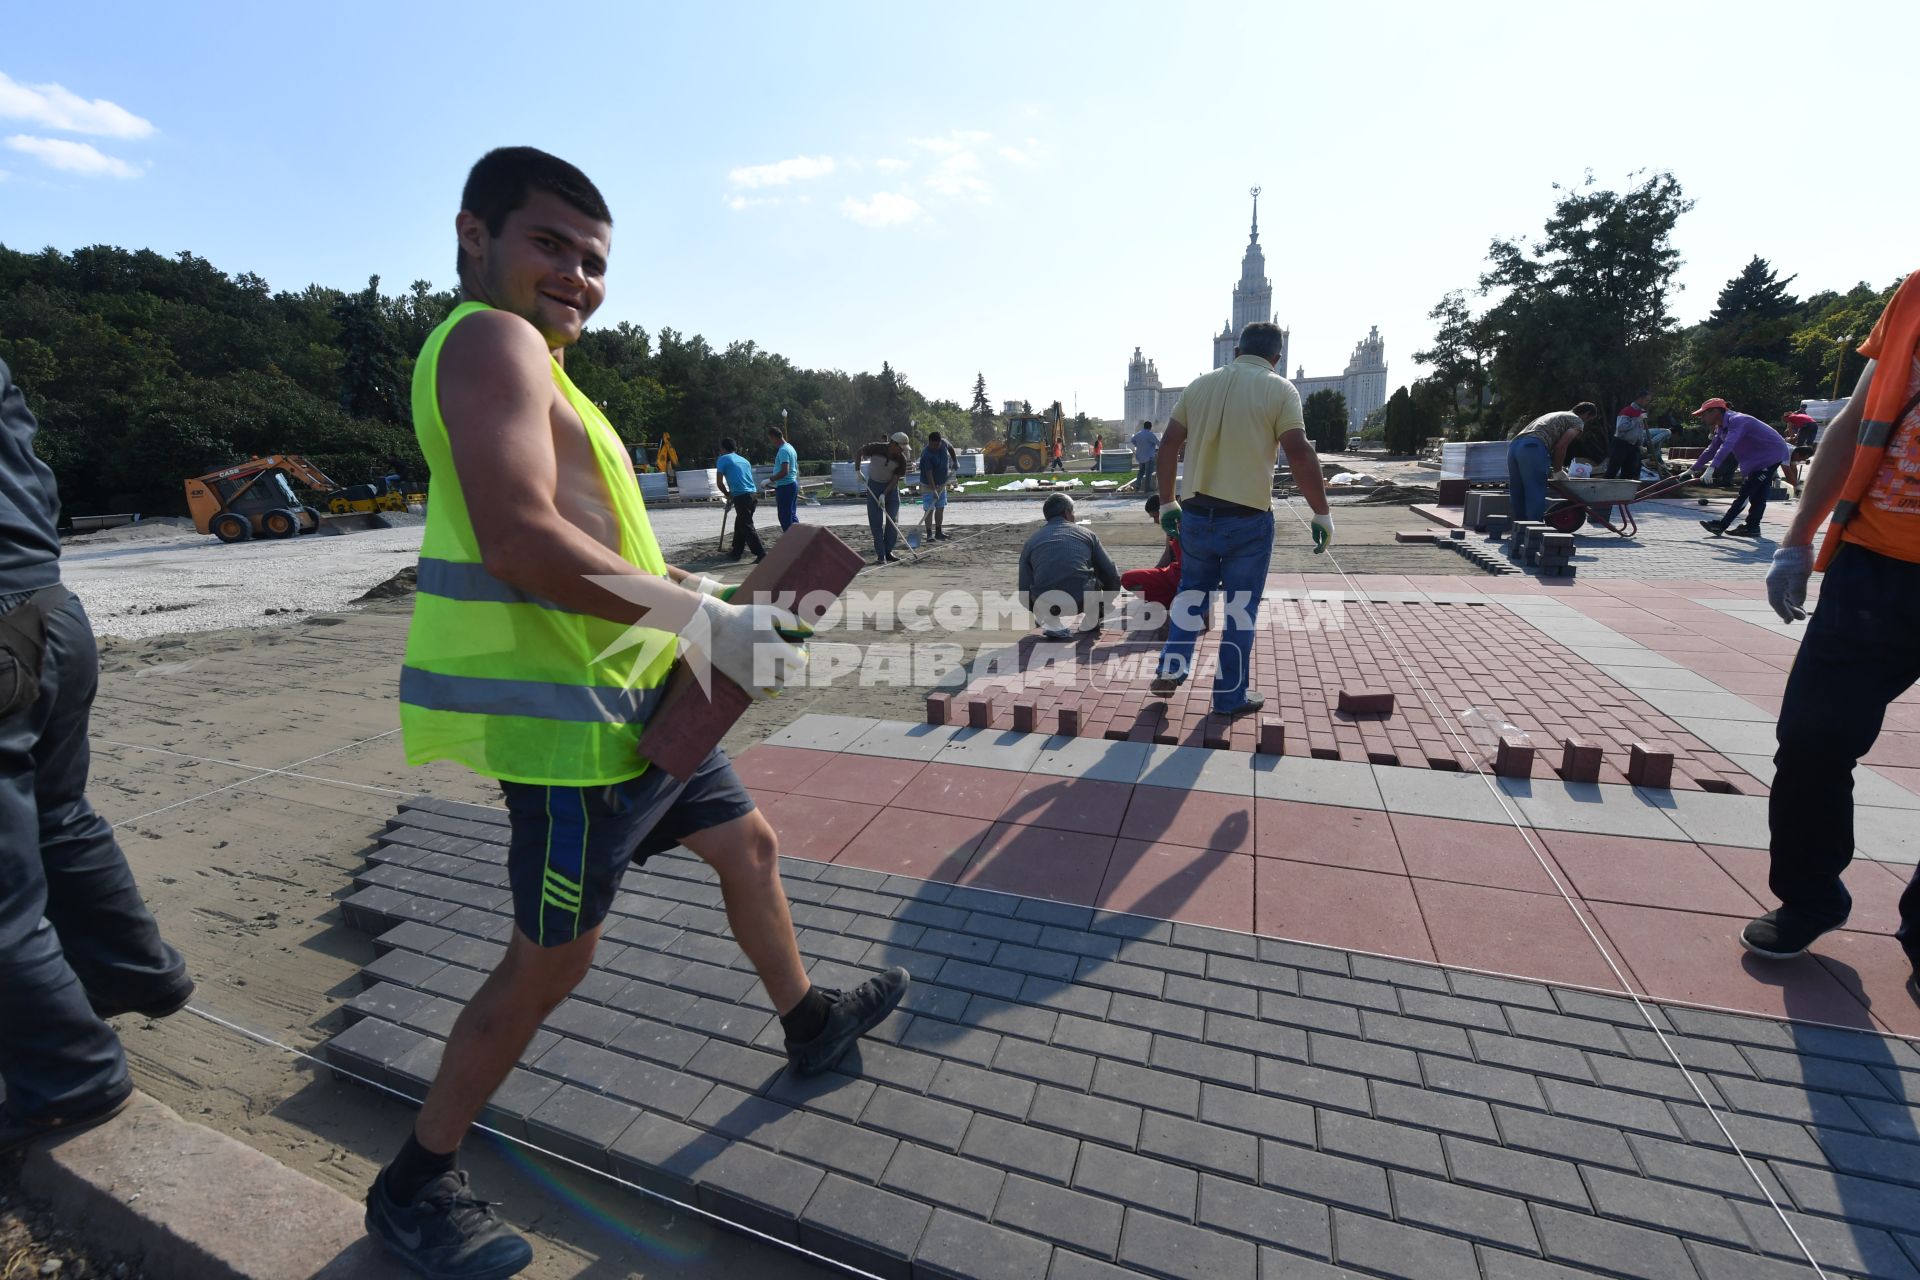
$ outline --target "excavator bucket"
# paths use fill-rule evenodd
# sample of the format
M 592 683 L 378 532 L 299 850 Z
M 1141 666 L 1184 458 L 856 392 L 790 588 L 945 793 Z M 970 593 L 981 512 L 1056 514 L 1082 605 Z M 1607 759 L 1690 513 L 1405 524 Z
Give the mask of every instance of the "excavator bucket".
M 390 528 L 394 526 L 376 511 L 367 513 L 327 514 L 321 516 L 317 533 L 328 536 Z

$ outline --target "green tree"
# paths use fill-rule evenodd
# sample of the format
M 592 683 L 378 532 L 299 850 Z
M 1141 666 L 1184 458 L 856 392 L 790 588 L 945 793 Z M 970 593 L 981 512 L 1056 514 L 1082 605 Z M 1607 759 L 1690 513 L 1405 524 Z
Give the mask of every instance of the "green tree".
M 1322 389 L 1309 395 L 1304 402 L 1302 411 L 1307 436 L 1317 449 L 1329 452 L 1339 452 L 1345 449 L 1350 416 L 1347 401 L 1341 392 L 1331 389 Z
M 1796 277 L 1781 279 L 1766 260 L 1757 255 L 1721 289 L 1714 308 L 1703 324 L 1698 346 L 1701 367 L 1710 368 L 1720 360 L 1739 358 L 1764 360 L 1783 365 L 1791 357 L 1791 336 L 1801 304 L 1786 289 Z
M 1485 320 L 1472 315 L 1461 290 L 1447 293 L 1429 313 L 1436 326 L 1432 347 L 1414 354 L 1413 359 L 1434 369 L 1431 377 L 1451 389 L 1446 415 L 1446 426 L 1463 426 L 1477 422 L 1487 399 L 1489 379 L 1487 361 L 1492 339 Z
M 1411 455 L 1417 452 L 1421 444 L 1419 423 L 1408 387 L 1399 387 L 1390 397 L 1385 407 L 1383 423 L 1383 437 L 1386 450 L 1391 455 Z
M 393 422 L 410 422 L 408 379 L 402 368 L 409 356 L 400 344 L 379 291 L 379 277 L 374 274 L 363 292 L 337 302 L 331 311 L 341 327 L 339 345 L 344 349 L 338 402 L 341 408 L 354 416 L 382 419 Z
M 1590 398 L 1607 414 L 1647 386 L 1670 359 L 1677 341 L 1667 299 L 1681 257 L 1671 242 L 1674 226 L 1692 205 L 1671 173 L 1633 174 L 1634 182 L 1624 191 L 1596 188 L 1591 173 L 1579 188 L 1562 188 L 1539 241 L 1496 240 L 1491 245 L 1479 292 L 1496 299 L 1486 316 L 1496 412 L 1518 423 L 1548 408 Z

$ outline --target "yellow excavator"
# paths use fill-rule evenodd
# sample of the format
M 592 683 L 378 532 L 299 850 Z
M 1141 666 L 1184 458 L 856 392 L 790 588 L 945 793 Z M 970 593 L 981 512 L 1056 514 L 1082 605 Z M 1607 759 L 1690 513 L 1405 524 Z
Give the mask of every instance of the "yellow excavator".
M 1011 469 L 1023 475 L 1037 474 L 1046 468 L 1056 448 L 1064 448 L 1064 415 L 1061 402 L 1055 401 L 1044 415 L 1027 411 L 1007 415 L 1005 433 L 1002 439 L 992 441 L 982 451 L 987 474 L 1002 474 Z
M 388 526 L 377 514 L 383 511 L 405 511 L 414 505 L 424 506 L 426 495 L 395 490 L 386 481 L 342 487 L 306 459 L 296 454 L 259 457 L 184 481 L 185 495 L 196 529 L 230 544 L 256 537 L 286 538 L 302 533 L 335 532 Z M 317 495 L 327 508 L 325 513 L 295 495 L 295 483 Z
M 664 433 L 657 448 L 648 445 L 644 439 L 631 448 L 636 473 L 658 472 L 670 475 L 678 469 L 678 455 L 671 442 L 670 433 Z

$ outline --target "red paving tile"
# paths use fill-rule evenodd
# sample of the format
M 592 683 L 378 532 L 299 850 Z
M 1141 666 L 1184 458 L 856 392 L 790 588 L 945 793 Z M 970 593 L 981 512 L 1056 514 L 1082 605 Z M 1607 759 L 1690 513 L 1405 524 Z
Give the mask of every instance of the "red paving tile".
M 882 811 L 879 806 L 817 797 L 788 795 L 774 798 L 762 807 L 779 836 L 780 851 L 786 855 L 820 861 L 830 861 Z
M 838 754 L 789 789 L 791 794 L 852 801 L 866 804 L 887 805 L 926 767 L 920 762 L 851 754 Z
M 995 816 L 1002 821 L 1112 836 L 1121 832 L 1133 790 L 1132 784 L 1080 778 L 1067 778 L 1044 775 L 1026 775 L 1016 786 L 1008 803 Z
M 1618 982 L 1599 948 L 1562 896 L 1416 878 L 1412 885 L 1439 962 L 1555 981 L 1617 989 Z
M 818 769 L 836 758 L 832 752 L 760 744 L 731 759 L 735 771 L 745 785 L 754 790 L 785 793 Z
M 1253 931 L 1255 919 L 1255 861 L 1251 855 L 1199 849 L 1179 845 L 1124 839 L 1117 841 L 1096 905 L 1106 909 L 1245 932 Z
M 1126 815 L 1124 835 L 1131 840 L 1174 844 L 1196 848 L 1251 854 L 1254 849 L 1254 798 L 1157 786 L 1136 786 Z
M 993 816 L 1000 813 L 1027 774 L 1010 771 L 931 762 L 916 777 L 913 786 L 897 797 L 895 804 L 901 807 L 960 816 Z
M 1116 842 L 1111 837 L 996 822 L 956 882 L 977 887 L 1091 906 L 1099 895 Z
M 1904 768 L 1889 766 L 1876 766 L 1875 771 L 1910 792 L 1920 794 L 1920 768 Z
M 1893 732 L 1883 729 L 1873 748 L 1863 758 L 1863 762 L 1876 767 L 1889 766 L 1900 768 L 1920 768 L 1920 733 L 1904 732 Z
M 1600 903 L 1589 908 L 1643 993 L 1652 997 L 1706 1004 L 1774 1016 L 1860 1027 L 1875 1026 L 1865 1007 L 1828 970 L 1806 957 L 1790 962 L 1765 962 L 1746 953 L 1737 939 L 1745 919 L 1692 912 Z
M 1661 739 L 1680 747 L 1674 786 L 1688 790 L 1726 778 L 1738 785 L 1746 776 L 1716 760 L 1657 707 L 1509 611 L 1492 604 L 1375 602 L 1364 606 L 1304 598 L 1274 589 L 1266 623 L 1255 635 L 1255 687 L 1269 698 L 1269 714 L 1289 723 L 1287 753 L 1416 767 L 1471 768 L 1397 658 L 1404 650 L 1418 666 L 1420 680 L 1445 707 L 1493 706 L 1548 745 L 1573 735 L 1593 739 L 1608 755 L 1606 780 L 1617 780 L 1616 765 L 1634 739 Z M 1056 671 L 1024 673 L 1004 666 L 977 680 L 963 700 L 991 699 L 997 725 L 1020 689 L 1079 714 L 1081 736 L 1202 744 L 1219 724 L 1208 719 L 1211 679 L 1204 666 L 1218 654 L 1217 636 L 1203 637 L 1196 652 L 1202 670 L 1163 705 L 1147 697 L 1146 682 L 1155 647 L 1116 632 L 1076 651 L 1080 687 L 1061 688 Z M 1770 655 L 1753 651 L 1774 640 L 1761 631 L 1699 606 L 1680 608 L 1665 594 L 1657 607 L 1678 613 L 1673 619 L 1648 609 L 1614 608 L 1605 612 L 1641 618 L 1630 629 L 1687 658 L 1734 659 L 1736 669 L 1772 670 Z M 1395 711 L 1384 717 L 1342 715 L 1336 710 L 1341 690 L 1372 689 L 1396 694 Z M 1755 634 L 1746 652 L 1728 652 L 1729 640 L 1698 629 L 1730 626 Z M 1229 748 L 1251 751 L 1256 737 L 1254 723 L 1225 726 Z M 1535 676 L 1544 647 L 1569 678 L 1543 683 Z M 1533 777 L 1551 777 L 1554 751 L 1536 757 Z M 1345 580 L 1302 575 L 1307 586 L 1345 587 Z M 1458 579 L 1453 589 L 1489 588 L 1490 581 Z M 1611 597 L 1586 591 L 1570 597 L 1594 603 Z M 1395 637 L 1391 652 L 1380 642 L 1382 629 Z M 1369 578 L 1369 587 L 1389 590 L 1393 582 Z M 1783 641 L 1781 662 L 1790 658 L 1792 641 Z
M 1883 1028 L 1901 1035 L 1920 1036 L 1920 1007 L 1905 987 L 1913 968 L 1898 943 L 1886 937 L 1846 929 L 1821 938 L 1810 957 L 1860 1001 Z
M 1262 934 L 1421 960 L 1436 959 L 1410 880 L 1405 877 L 1270 858 L 1258 858 L 1253 899 L 1256 931 Z
M 1393 874 L 1406 874 L 1392 824 L 1385 812 L 1261 798 L 1256 803 L 1254 852 L 1258 855 Z
M 1691 910 L 1748 918 L 1765 908 L 1713 857 L 1693 842 L 1549 831 L 1537 834 L 1575 893 L 1583 899 L 1655 907 L 1682 905 Z
M 838 864 L 950 883 L 960 875 L 990 831 L 992 824 L 989 820 L 890 808 L 868 823 L 833 859 Z
M 1409 875 L 1422 878 L 1537 893 L 1558 894 L 1558 889 L 1525 839 L 1511 826 L 1489 823 L 1469 823 L 1448 819 L 1395 814 L 1391 819 Z

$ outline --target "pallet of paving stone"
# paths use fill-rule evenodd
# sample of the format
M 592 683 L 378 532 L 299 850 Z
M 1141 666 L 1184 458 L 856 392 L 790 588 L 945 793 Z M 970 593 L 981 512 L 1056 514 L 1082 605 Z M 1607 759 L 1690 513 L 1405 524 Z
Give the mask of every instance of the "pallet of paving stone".
M 628 874 L 588 978 L 549 1018 L 481 1117 L 488 1126 L 875 1276 L 1097 1280 L 1125 1275 L 1237 1279 L 1346 1274 L 1404 1278 L 1611 1275 L 1786 1278 L 1806 1267 L 1754 1178 L 1762 1177 L 1831 1276 L 1913 1276 L 1909 1230 L 1920 1202 L 1920 1131 L 1908 1101 L 1920 1086 L 1920 1050 L 1898 1038 L 1673 1006 L 1640 1007 L 1621 997 L 793 859 L 781 859 L 802 951 L 815 982 L 840 984 L 883 963 L 905 963 L 917 976 L 910 997 L 841 1070 L 805 1083 L 784 1072 L 778 1022 L 729 936 L 717 882 L 697 858 L 674 852 Z M 447 1029 L 496 953 L 485 910 L 445 883 L 504 884 L 504 814 L 422 798 L 402 806 L 370 861 L 414 874 L 367 887 L 427 901 L 401 912 L 386 898 L 358 914 L 379 953 L 322 1056 L 339 1070 L 418 1099 L 438 1068 Z M 1667 1055 L 1679 1047 L 1755 1163 L 1751 1174 Z

